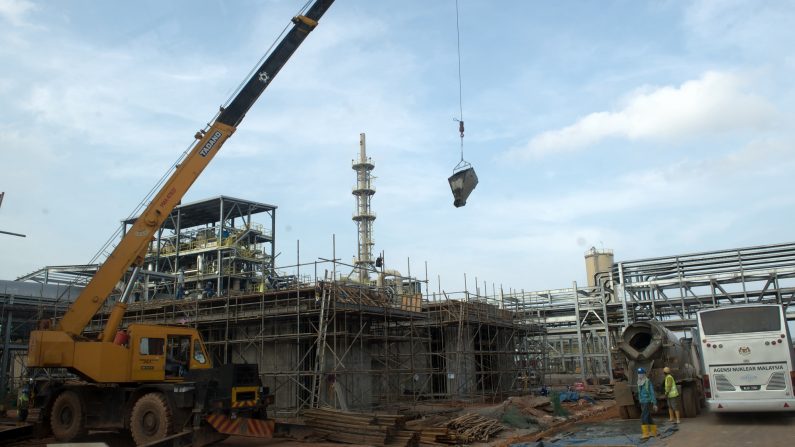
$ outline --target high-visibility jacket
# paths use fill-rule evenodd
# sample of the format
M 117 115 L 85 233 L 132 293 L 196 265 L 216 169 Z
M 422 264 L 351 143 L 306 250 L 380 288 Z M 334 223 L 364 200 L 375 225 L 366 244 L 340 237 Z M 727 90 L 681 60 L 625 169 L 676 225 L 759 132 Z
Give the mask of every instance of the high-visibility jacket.
M 668 398 L 674 398 L 679 396 L 678 388 L 672 375 L 669 374 L 665 376 L 665 393 Z
M 24 392 L 20 392 L 18 396 L 17 403 L 17 408 L 22 409 L 24 409 L 28 408 L 29 404 L 29 399 L 28 394 Z

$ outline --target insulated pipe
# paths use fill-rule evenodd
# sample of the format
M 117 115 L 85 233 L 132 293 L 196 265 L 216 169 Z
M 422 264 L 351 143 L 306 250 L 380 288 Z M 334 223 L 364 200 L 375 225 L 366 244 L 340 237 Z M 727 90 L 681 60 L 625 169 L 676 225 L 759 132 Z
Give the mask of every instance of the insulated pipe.
M 106 342 L 110 342 L 114 341 L 118 329 L 120 325 L 127 307 L 127 301 L 136 281 L 140 270 L 140 266 L 136 266 L 134 269 L 122 295 L 114 307 L 108 320 L 105 328 L 102 334 L 101 341 Z
M 388 276 L 394 277 L 398 280 L 396 281 L 397 287 L 397 293 L 402 296 L 403 292 L 402 275 L 399 271 L 390 269 L 386 269 L 379 273 L 377 280 L 377 284 L 378 288 L 383 287 L 385 277 Z

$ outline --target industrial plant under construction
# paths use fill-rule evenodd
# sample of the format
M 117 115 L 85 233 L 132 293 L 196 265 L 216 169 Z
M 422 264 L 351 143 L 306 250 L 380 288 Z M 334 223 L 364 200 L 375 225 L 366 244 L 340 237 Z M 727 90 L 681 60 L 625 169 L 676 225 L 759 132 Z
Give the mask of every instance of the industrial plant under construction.
M 275 265 L 277 205 L 223 196 L 177 205 L 148 244 L 142 270 L 130 270 L 86 327 L 84 337 L 100 337 L 118 300 L 130 299 L 120 327 L 140 324 L 191 327 L 200 333 L 212 364 L 256 364 L 263 385 L 270 391 L 269 417 L 315 427 L 316 434 L 330 440 L 403 445 L 463 442 L 466 438 L 452 427 L 423 436 L 421 427 L 404 436 L 389 431 L 376 435 L 332 426 L 321 411 L 340 411 L 350 415 L 396 413 L 437 406 L 487 405 L 577 383 L 604 399 L 614 398 L 607 387 L 628 373 L 629 361 L 618 349 L 625 328 L 638 321 L 659 320 L 668 330 L 684 333 L 695 326 L 697 311 L 726 305 L 787 304 L 792 300 L 795 274 L 795 244 L 781 244 L 615 262 L 613 251 L 593 248 L 583 254 L 588 283 L 538 291 L 490 290 L 485 286 L 460 291 L 430 290 L 428 278 L 389 268 L 374 248 L 373 164 L 362 133 L 358 157 L 353 160 L 357 256 L 352 264 L 322 258 L 284 267 Z M 36 375 L 27 368 L 29 334 L 44 322 L 59 320 L 98 269 L 98 264 L 48 266 L 12 281 L 0 281 L 3 334 L 0 382 L 5 384 L 4 402 Z M 133 218 L 122 221 L 126 233 L 137 219 Z

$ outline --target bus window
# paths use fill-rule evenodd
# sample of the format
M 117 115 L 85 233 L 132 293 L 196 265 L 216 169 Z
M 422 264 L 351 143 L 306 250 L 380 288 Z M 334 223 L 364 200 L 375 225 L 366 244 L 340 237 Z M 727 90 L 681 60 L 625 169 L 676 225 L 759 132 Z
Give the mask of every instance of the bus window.
M 781 318 L 779 308 L 772 306 L 753 307 L 749 306 L 745 308 L 730 308 L 722 309 L 718 312 L 706 312 L 702 313 L 700 318 L 703 332 L 707 336 L 747 333 L 781 331 Z

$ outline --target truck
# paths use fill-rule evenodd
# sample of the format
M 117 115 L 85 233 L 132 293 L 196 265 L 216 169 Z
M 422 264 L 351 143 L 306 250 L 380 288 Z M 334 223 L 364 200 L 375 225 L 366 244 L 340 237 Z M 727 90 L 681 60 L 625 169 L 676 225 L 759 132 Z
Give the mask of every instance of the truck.
M 56 323 L 44 320 L 30 335 L 27 366 L 34 380 L 33 407 L 40 410 L 35 429 L 41 436 L 50 432 L 60 441 L 71 442 L 93 429 L 129 431 L 138 446 L 179 438 L 179 446 L 187 442 L 196 447 L 211 444 L 231 434 L 270 438 L 275 428 L 275 422 L 267 417 L 267 405 L 273 401 L 263 384 L 256 365 L 213 365 L 199 332 L 193 327 L 138 324 L 122 325 L 128 300 L 152 238 L 197 178 L 238 126 L 248 111 L 331 6 L 334 0 L 316 0 L 292 19 L 292 27 L 207 125 L 195 134 L 196 141 L 62 317 Z M 115 287 L 131 270 L 126 288 L 113 307 L 98 336 L 85 333 L 90 322 L 102 308 Z M 67 371 L 57 379 L 48 371 Z
M 659 321 L 655 320 L 633 322 L 625 329 L 617 346 L 617 353 L 626 365 L 625 374 L 626 380 L 615 383 L 614 391 L 615 399 L 622 418 L 627 419 L 640 417 L 637 393 L 637 368 L 644 368 L 653 384 L 659 407 L 665 407 L 664 377 L 663 368 L 669 366 L 679 388 L 682 404 L 682 416 L 687 417 L 694 417 L 698 415 L 704 403 L 704 396 L 702 382 L 702 372 L 700 355 L 692 337 L 679 338 Z

